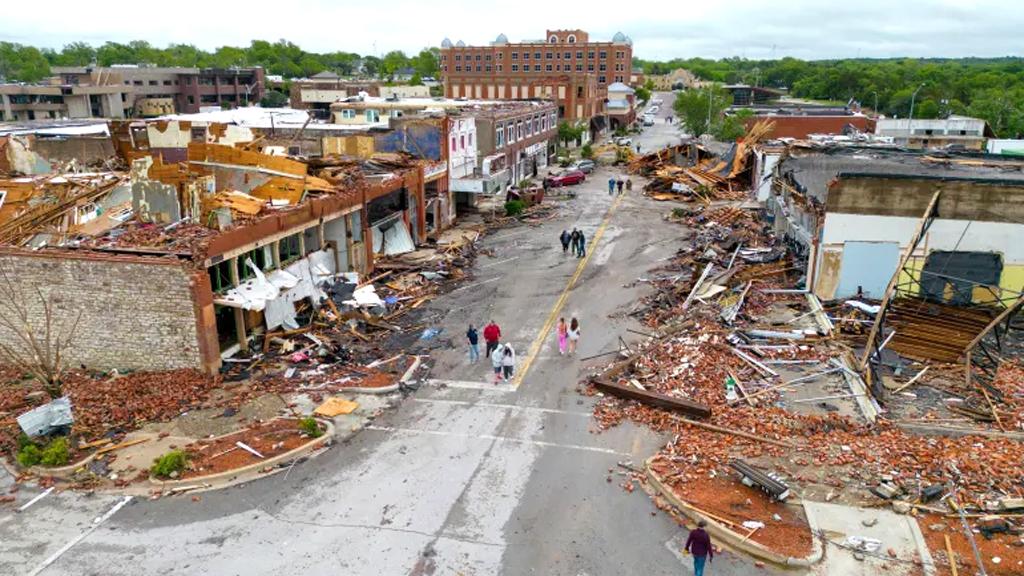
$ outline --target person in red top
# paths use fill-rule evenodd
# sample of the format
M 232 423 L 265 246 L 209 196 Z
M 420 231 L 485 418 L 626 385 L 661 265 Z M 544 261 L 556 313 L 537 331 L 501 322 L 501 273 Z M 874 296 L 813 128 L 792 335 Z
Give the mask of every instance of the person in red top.
M 483 335 L 486 342 L 486 348 L 485 357 L 490 357 L 493 350 L 497 348 L 501 337 L 501 331 L 499 326 L 492 320 L 483 330 Z
M 705 560 L 713 560 L 714 553 L 710 538 L 704 528 L 707 525 L 705 520 L 700 520 L 696 529 L 690 532 L 684 549 L 693 555 L 695 576 L 703 576 Z

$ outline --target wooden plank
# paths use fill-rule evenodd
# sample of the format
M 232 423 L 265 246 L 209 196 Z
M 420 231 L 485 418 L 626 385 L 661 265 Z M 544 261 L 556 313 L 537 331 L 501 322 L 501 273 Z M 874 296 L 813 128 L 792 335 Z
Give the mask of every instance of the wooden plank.
M 689 400 L 676 398 L 653 392 L 644 391 L 624 386 L 600 377 L 592 380 L 595 386 L 602 391 L 620 397 L 638 401 L 645 404 L 669 410 L 682 412 L 695 417 L 706 418 L 711 416 L 712 412 L 711 407 Z
M 953 551 L 950 538 L 948 534 L 944 534 L 944 540 L 946 552 L 949 563 L 952 576 L 958 576 L 958 570 L 955 555 Z
M 146 437 L 124 442 L 114 445 L 105 447 L 100 449 L 96 451 L 95 455 L 101 455 L 113 451 L 128 447 L 146 442 L 151 438 Z

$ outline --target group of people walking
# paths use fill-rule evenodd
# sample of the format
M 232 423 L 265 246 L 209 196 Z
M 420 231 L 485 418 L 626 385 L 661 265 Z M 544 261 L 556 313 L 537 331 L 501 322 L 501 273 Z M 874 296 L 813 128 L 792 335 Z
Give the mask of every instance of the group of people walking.
M 490 359 L 493 367 L 495 384 L 502 380 L 506 382 L 513 376 L 516 354 L 510 342 L 501 343 L 501 328 L 492 320 L 483 328 L 483 336 L 486 343 L 485 356 Z M 477 363 L 480 357 L 479 348 L 479 333 L 474 325 L 470 324 L 466 333 L 469 349 L 469 358 L 471 363 Z
M 633 186 L 632 180 L 628 178 L 624 181 L 621 177 L 615 178 L 614 176 L 609 178 L 608 183 L 608 187 L 609 195 L 614 195 L 617 189 L 617 193 L 622 195 L 624 187 L 626 191 L 631 191 Z
M 572 254 L 580 259 L 586 255 L 586 239 L 584 233 L 574 227 L 571 233 L 567 230 L 563 230 L 560 235 L 560 239 L 563 249 L 563 254 L 567 254 L 570 248 L 572 249 Z

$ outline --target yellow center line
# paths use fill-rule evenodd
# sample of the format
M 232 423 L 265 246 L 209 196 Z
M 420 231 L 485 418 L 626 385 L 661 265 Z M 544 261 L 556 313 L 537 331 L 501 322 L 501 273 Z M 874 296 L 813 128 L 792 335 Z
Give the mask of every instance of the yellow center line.
M 513 389 L 518 389 L 530 367 L 540 352 L 548 335 L 555 323 L 558 316 L 565 304 L 571 291 L 580 277 L 590 259 L 596 251 L 598 244 L 619 204 L 625 196 L 619 194 L 612 204 L 590 243 L 590 248 L 579 263 L 573 275 L 557 300 L 539 334 L 531 345 L 527 355 L 518 369 L 512 385 Z

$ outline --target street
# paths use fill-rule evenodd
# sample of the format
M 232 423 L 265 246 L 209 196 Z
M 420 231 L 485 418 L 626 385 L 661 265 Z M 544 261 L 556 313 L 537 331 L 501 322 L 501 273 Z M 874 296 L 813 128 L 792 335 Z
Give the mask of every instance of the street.
M 472 280 L 430 303 L 423 316 L 443 331 L 436 338 L 449 343 L 434 352 L 430 382 L 349 440 L 288 471 L 252 483 L 200 495 L 125 502 L 118 494 L 52 493 L 22 512 L 0 519 L 0 572 L 7 574 L 210 574 L 407 574 L 520 575 L 691 574 L 691 562 L 679 554 L 687 531 L 655 507 L 647 494 L 622 490 L 619 461 L 643 462 L 666 439 L 628 423 L 602 434 L 592 432 L 592 400 L 576 392 L 579 379 L 614 356 L 583 362 L 578 359 L 617 349 L 619 339 L 636 340 L 626 329 L 638 326 L 626 313 L 647 286 L 635 281 L 682 246 L 683 227 L 663 220 L 666 207 L 641 196 L 639 183 L 627 197 L 608 196 L 606 181 L 620 171 L 602 167 L 589 176 L 574 199 L 565 201 L 561 216 L 535 227 L 522 225 L 487 235 L 480 244 L 493 255 L 478 257 Z M 493 318 L 518 352 L 517 373 L 510 383 L 494 385 L 488 359 L 469 365 L 463 336 L 469 323 L 481 327 Z M 673 96 L 663 93 L 658 121 L 637 138 L 645 152 L 678 141 L 678 126 L 664 123 Z M 577 357 L 559 355 L 553 324 L 559 317 L 580 319 L 582 336 Z M 584 260 L 562 254 L 557 235 L 575 226 L 586 234 L 588 254 Z M 749 574 L 754 569 L 750 561 L 725 553 L 711 565 L 708 574 Z

